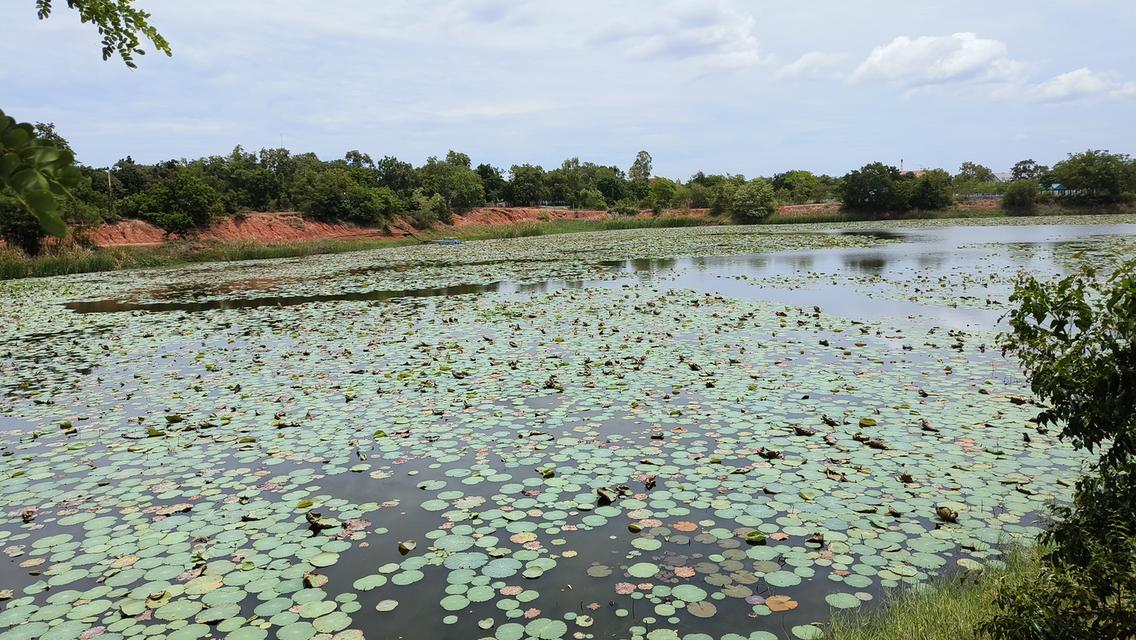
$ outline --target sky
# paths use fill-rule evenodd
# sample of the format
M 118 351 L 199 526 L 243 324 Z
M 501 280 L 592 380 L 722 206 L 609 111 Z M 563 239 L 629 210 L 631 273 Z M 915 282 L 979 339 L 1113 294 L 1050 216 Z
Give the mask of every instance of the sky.
M 707 0 L 574 0 L 570 2 L 519 0 L 135 0 L 173 46 L 172 58 L 150 51 L 132 71 L 116 59 L 101 61 L 99 35 L 60 0 L 51 19 L 37 21 L 33 0 L 5 0 L 0 8 L 0 106 L 17 120 L 54 122 L 84 163 L 102 167 L 128 155 L 145 162 L 228 153 L 237 143 L 251 150 L 280 146 L 334 160 L 353 148 L 377 157 L 393 155 L 416 164 L 454 148 L 500 168 L 527 162 L 553 168 L 569 157 L 627 168 L 640 148 L 652 153 L 656 175 L 685 179 L 695 172 L 767 175 L 796 168 L 838 175 L 869 162 L 953 170 L 969 159 L 1003 172 L 1025 157 L 1049 164 L 1089 148 L 1136 154 L 1136 3 L 1131 0 Z

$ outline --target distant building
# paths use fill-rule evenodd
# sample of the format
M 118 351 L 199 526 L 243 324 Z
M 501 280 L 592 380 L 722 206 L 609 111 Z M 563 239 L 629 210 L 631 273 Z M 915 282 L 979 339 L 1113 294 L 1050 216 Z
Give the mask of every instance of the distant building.
M 996 182 L 1013 182 L 1013 177 L 1012 173 L 1004 172 L 998 172 L 993 174 Z

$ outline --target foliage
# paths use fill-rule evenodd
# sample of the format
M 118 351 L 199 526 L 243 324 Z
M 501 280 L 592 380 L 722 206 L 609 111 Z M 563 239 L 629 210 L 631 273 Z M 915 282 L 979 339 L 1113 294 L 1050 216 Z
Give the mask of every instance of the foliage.
M 1021 276 L 1011 298 L 1014 307 L 1008 315 L 1010 333 L 1003 335 L 1003 351 L 1015 353 L 1029 375 L 1033 392 L 1052 406 L 1038 416 L 1040 426 L 1060 425 L 1062 436 L 1072 441 L 1073 445 L 1094 452 L 1103 447 L 1102 455 L 1105 462 L 1118 463 L 1136 457 L 1136 263 L 1131 263 L 1102 283 L 1090 268 L 1055 282 L 1040 281 L 1031 276 Z
M 154 183 L 143 192 L 133 197 L 133 201 L 126 205 L 132 208 L 141 217 L 150 221 L 168 232 L 184 232 L 196 227 L 208 224 L 214 215 L 219 214 L 222 210 L 221 196 L 198 175 L 188 169 L 182 169 L 172 176 L 164 178 Z
M 515 204 L 527 205 L 534 204 L 544 199 L 547 194 L 544 182 L 545 174 L 543 167 L 527 164 L 513 165 L 510 169 L 509 201 Z
M 992 170 L 983 165 L 968 161 L 962 163 L 958 172 L 955 177 L 960 180 L 966 181 L 985 182 L 995 181 L 995 176 Z
M 477 166 L 476 171 L 482 182 L 485 193 L 486 200 L 490 202 L 496 202 L 502 200 L 505 196 L 507 187 L 507 183 L 502 174 L 501 170 L 488 164 L 483 163 Z
M 27 212 L 33 215 L 45 233 L 59 237 L 66 236 L 66 228 L 59 212 L 61 199 L 67 195 L 69 187 L 77 186 L 82 173 L 73 166 L 74 156 L 68 149 L 54 146 L 49 140 L 36 135 L 34 127 L 27 123 L 18 123 L 0 110 L 0 195 L 17 203 Z
M 772 185 L 766 180 L 759 178 L 755 178 L 737 187 L 732 194 L 731 201 L 730 214 L 733 221 L 740 224 L 750 224 L 763 221 L 776 212 L 776 199 Z
M 1049 172 L 1049 168 L 1036 162 L 1032 159 L 1029 159 L 1016 162 L 1011 171 L 1011 177 L 1013 181 L 1039 181 L 1043 176 Z
M 807 170 L 794 170 L 774 175 L 771 181 L 779 200 L 795 204 L 801 204 L 824 201 L 828 196 L 828 190 L 819 178 Z
M 841 195 L 846 208 L 856 211 L 880 212 L 904 208 L 905 204 L 895 186 L 900 179 L 900 174 L 898 168 L 878 163 L 872 163 L 846 174 L 842 180 Z
M 1022 179 L 1024 180 L 1016 180 L 1008 185 L 1005 190 L 1002 207 L 1014 215 L 1024 215 L 1032 213 L 1036 210 L 1039 188 L 1035 181 Z
M 1136 526 L 1131 506 L 1136 503 L 1136 479 L 1131 468 L 1089 475 L 1079 482 L 1072 506 L 1053 508 L 1056 520 L 1043 535 L 1043 541 L 1052 545 L 1042 555 L 1040 569 L 1025 583 L 1000 585 L 996 600 L 1001 610 L 986 626 L 995 637 L 1011 640 L 1054 640 L 1070 638 L 1129 639 L 1136 633 Z
M 426 165 L 419 170 L 421 188 L 429 195 L 440 194 L 451 208 L 460 210 L 474 207 L 483 204 L 485 200 L 484 188 L 480 176 L 470 168 L 470 160 L 467 155 L 450 150 L 443 162 L 434 157 L 428 158 Z
M 410 214 L 416 228 L 425 229 L 432 227 L 435 223 L 440 222 L 448 224 L 452 223 L 452 210 L 444 198 L 439 194 L 426 195 L 420 190 L 413 195 Z
M 377 225 L 389 222 L 401 208 L 401 203 L 392 191 L 386 187 L 368 188 L 358 183 L 346 167 L 332 167 L 321 171 L 305 174 L 302 178 L 306 181 L 301 193 L 299 205 L 302 211 L 330 220 L 341 220 L 368 225 Z
M 578 206 L 585 209 L 596 209 L 594 210 L 604 209 L 607 205 L 605 197 L 601 191 L 594 187 L 582 189 L 579 193 Z
M 946 208 L 953 204 L 952 181 L 951 176 L 945 171 L 940 168 L 926 171 L 916 179 L 913 191 L 908 201 L 909 206 L 921 210 L 934 210 Z
M 671 207 L 678 194 L 678 187 L 674 182 L 666 178 L 655 178 L 651 183 L 650 195 L 654 205 L 659 211 Z
M 613 205 L 609 209 L 609 213 L 621 216 L 633 216 L 638 214 L 640 210 L 638 206 L 631 200 L 622 200 Z
M 652 172 L 652 166 L 653 160 L 651 155 L 645 150 L 639 151 L 628 172 L 628 177 L 631 182 L 646 183 L 650 179 Z
M 1131 508 L 1136 502 L 1136 262 L 1129 262 L 1106 280 L 1089 268 L 1055 282 L 1042 282 L 1031 276 L 1021 275 L 1010 300 L 1015 305 L 1009 314 L 1010 332 L 999 337 L 1004 352 L 1016 354 L 1030 379 L 1033 393 L 1049 405 L 1036 419 L 1040 429 L 1055 425 L 1075 447 L 1099 452 L 1100 459 L 1089 474 L 1078 483 L 1072 505 L 1053 507 L 1054 520 L 1041 537 L 1050 547 L 1041 557 L 1041 569 L 1031 582 L 1001 587 L 996 601 L 1004 611 L 993 617 L 987 627 L 995 636 L 1012 640 L 1055 640 L 1059 638 L 1129 638 L 1136 634 L 1136 515 Z
M 1091 150 L 1076 154 L 1070 154 L 1067 159 L 1058 163 L 1053 167 L 1050 177 L 1053 183 L 1063 184 L 1065 188 L 1072 191 L 1074 196 L 1082 199 L 1106 203 L 1116 203 L 1124 201 L 1126 192 L 1136 191 L 1136 161 L 1126 155 L 1097 150 Z
M 78 11 L 82 22 L 95 25 L 102 39 L 102 58 L 106 60 L 117 54 L 128 67 L 137 67 L 133 60 L 133 55 L 143 55 L 146 51 L 140 47 L 143 38 L 148 39 L 157 51 L 171 55 L 170 45 L 149 22 L 150 14 L 132 7 L 133 0 L 67 0 L 68 7 Z M 35 0 L 39 19 L 46 19 L 51 15 L 53 8 L 53 0 Z

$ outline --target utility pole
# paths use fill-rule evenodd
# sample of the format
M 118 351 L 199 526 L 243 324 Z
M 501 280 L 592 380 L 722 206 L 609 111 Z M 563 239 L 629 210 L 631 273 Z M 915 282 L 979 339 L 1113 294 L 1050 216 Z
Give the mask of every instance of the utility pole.
M 110 210 L 110 218 L 113 219 L 115 214 L 114 198 L 113 193 L 111 178 L 111 169 L 109 166 L 107 169 L 107 175 L 108 195 Z

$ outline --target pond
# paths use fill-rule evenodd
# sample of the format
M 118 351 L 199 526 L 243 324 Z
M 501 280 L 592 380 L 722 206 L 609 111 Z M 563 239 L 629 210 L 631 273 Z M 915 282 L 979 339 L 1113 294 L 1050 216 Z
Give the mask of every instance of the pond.
M 1087 261 L 1107 273 L 1136 248 L 1136 223 L 1116 216 L 954 226 L 943 222 L 638 230 L 401 248 L 303 258 L 4 282 L 0 354 L 0 430 L 5 480 L 0 528 L 0 638 L 490 638 L 502 640 L 577 638 L 720 639 L 818 638 L 834 610 L 877 606 L 887 591 L 997 564 L 1003 545 L 1035 536 L 1047 503 L 1066 498 L 1086 459 L 1031 420 L 1039 411 L 1021 375 L 995 344 L 1016 271 L 1058 275 Z

